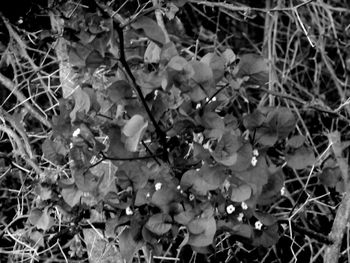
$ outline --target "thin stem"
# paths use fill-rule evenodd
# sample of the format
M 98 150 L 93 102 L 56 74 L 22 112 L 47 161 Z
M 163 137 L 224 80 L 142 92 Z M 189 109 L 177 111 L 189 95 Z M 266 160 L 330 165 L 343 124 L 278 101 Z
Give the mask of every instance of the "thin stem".
M 141 101 L 151 121 L 155 128 L 156 132 L 160 139 L 161 144 L 163 148 L 164 155 L 164 159 L 167 159 L 166 144 L 167 144 L 166 140 L 166 136 L 164 132 L 162 131 L 154 118 L 142 92 L 141 88 L 136 82 L 136 80 L 127 62 L 125 57 L 124 44 L 124 37 L 123 30 L 119 25 L 117 22 L 117 30 L 119 38 L 120 57 L 119 59 L 121 63 L 125 69 L 134 86 L 135 90 L 136 90 Z

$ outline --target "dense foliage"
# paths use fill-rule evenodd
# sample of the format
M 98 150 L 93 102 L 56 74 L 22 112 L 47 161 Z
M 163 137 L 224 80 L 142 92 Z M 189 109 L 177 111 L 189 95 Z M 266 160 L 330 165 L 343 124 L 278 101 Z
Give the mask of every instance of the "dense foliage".
M 312 238 L 315 248 L 334 244 L 333 236 L 328 237 L 336 206 L 347 189 L 348 160 L 343 156 L 348 144 L 339 142 L 349 139 L 349 104 L 348 81 L 349 61 L 344 62 L 343 69 L 337 68 L 331 74 L 346 74 L 345 85 L 337 83 L 332 90 L 339 93 L 328 98 L 321 94 L 325 80 L 316 88 L 301 87 L 311 81 L 302 75 L 307 64 L 288 68 L 287 62 L 272 60 L 272 52 L 292 52 L 287 40 L 282 40 L 279 51 L 269 43 L 260 54 L 247 47 L 241 48 L 220 39 L 221 11 L 231 20 L 226 3 L 170 0 L 139 3 L 133 0 L 124 3 L 96 1 L 67 2 L 53 1 L 45 6 L 32 4 L 36 12 L 47 15 L 44 27 L 32 34 L 33 20 L 27 25 L 2 17 L 2 27 L 6 32 L 1 40 L 1 84 L 6 88 L 1 99 L 1 179 L 3 204 L 1 237 L 9 247 L 1 252 L 19 262 L 35 259 L 56 261 L 87 260 L 91 262 L 132 262 L 141 248 L 146 260 L 178 260 L 185 262 L 203 260 L 217 262 L 290 261 L 311 253 L 295 247 Z M 207 5 L 218 20 L 215 27 L 201 28 L 196 42 L 192 37 L 187 12 L 207 12 L 201 5 Z M 242 8 L 244 18 L 253 21 L 263 8 Z M 307 45 L 325 52 L 307 33 L 300 41 Z M 284 10 L 278 5 L 276 12 L 298 12 L 299 6 Z M 322 8 L 310 1 L 299 8 Z M 186 258 L 189 250 L 199 257 Z M 271 247 L 275 248 L 274 256 L 270 255 Z M 248 250 L 257 252 L 247 257 Z M 240 5 L 230 4 L 239 11 Z M 337 53 L 347 50 L 338 47 Z M 280 257 L 284 252 L 287 261 Z

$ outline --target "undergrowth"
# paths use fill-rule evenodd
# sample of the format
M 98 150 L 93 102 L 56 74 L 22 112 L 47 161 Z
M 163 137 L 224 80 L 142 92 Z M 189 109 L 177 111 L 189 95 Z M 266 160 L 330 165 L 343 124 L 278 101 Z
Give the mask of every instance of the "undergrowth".
M 300 262 L 350 262 L 348 219 L 350 211 L 349 157 L 350 123 L 350 47 L 350 5 L 345 1 L 267 1 L 259 3 L 247 0 L 233 2 L 188 0 L 150 1 L 32 1 L 17 9 L 2 8 L 0 15 L 0 93 L 0 219 L 0 262 Z

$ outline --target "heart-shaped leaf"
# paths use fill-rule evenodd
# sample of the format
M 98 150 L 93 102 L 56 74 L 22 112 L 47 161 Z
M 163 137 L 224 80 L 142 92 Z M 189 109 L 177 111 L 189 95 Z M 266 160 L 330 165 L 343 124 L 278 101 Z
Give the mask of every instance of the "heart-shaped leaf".
M 126 100 L 125 99 L 132 96 L 132 88 L 128 82 L 124 80 L 118 80 L 113 83 L 107 88 L 107 94 L 109 99 L 116 104 L 119 105 L 119 104 L 124 105 L 126 104 Z
M 42 150 L 45 158 L 52 162 L 56 164 L 63 164 L 64 160 L 64 157 L 68 154 L 68 150 L 63 144 L 61 141 L 54 141 L 48 138 L 47 138 L 42 145 Z
M 246 76 L 248 76 L 249 77 L 248 84 L 255 85 L 259 85 L 261 86 L 266 84 L 269 80 L 269 69 L 268 65 L 267 60 L 262 57 L 262 56 L 255 54 L 245 54 L 241 56 L 240 57 L 240 61 L 238 65 L 238 68 L 237 77 L 242 78 Z
M 231 166 L 235 164 L 237 160 L 238 157 L 237 152 L 239 149 L 243 144 L 243 143 L 240 137 L 229 132 L 226 132 L 219 141 L 215 148 L 213 152 L 211 152 L 212 155 L 215 160 L 220 163 L 227 166 Z
M 250 186 L 246 184 L 243 184 L 237 187 L 232 187 L 231 200 L 234 202 L 242 202 L 250 198 L 251 194 L 252 194 L 252 190 Z
M 150 217 L 147 222 L 145 226 L 146 226 L 148 230 L 157 235 L 162 235 L 166 233 L 172 228 L 172 224 L 170 223 L 172 220 L 170 216 L 166 214 L 160 213 L 159 213 Z
M 163 46 L 165 43 L 165 36 L 163 31 L 162 30 L 155 21 L 150 18 L 146 16 L 140 16 L 138 19 L 131 24 L 131 27 L 136 30 L 142 30 L 145 35 L 151 40 L 156 43 L 160 46 Z
M 148 124 L 148 123 L 144 118 L 143 116 L 139 115 L 135 115 L 129 120 L 128 120 L 124 127 L 123 126 L 122 132 L 126 137 L 125 144 L 125 148 L 130 151 L 133 152 L 137 151 L 139 142 L 142 138 L 143 135 L 147 128 Z
M 42 210 L 38 209 L 39 208 L 34 208 L 30 213 L 29 220 L 31 224 L 35 226 L 39 229 L 41 229 L 45 231 L 47 230 L 53 225 L 54 221 L 53 219 L 50 215 L 48 211 L 48 207 L 46 207 Z
M 85 92 L 79 87 L 80 88 L 77 88 L 73 94 L 73 97 L 75 102 L 73 110 L 71 111 L 69 115 L 72 121 L 74 121 L 76 118 L 77 113 L 80 112 L 88 113 L 90 109 L 91 105 L 91 103 L 89 95 Z
M 304 136 L 300 135 L 297 135 L 292 137 L 288 140 L 286 145 L 293 148 L 297 148 L 301 147 L 304 143 L 306 139 Z
M 191 246 L 202 247 L 207 246 L 212 244 L 213 242 L 216 231 L 216 222 L 213 216 L 208 218 L 200 218 L 192 220 L 188 226 L 188 227 L 190 234 L 188 242 L 188 244 L 193 245 Z
M 219 82 L 223 77 L 225 72 L 225 59 L 221 56 L 220 56 L 215 53 L 208 53 L 199 61 L 208 65 L 212 70 L 215 83 Z
M 147 63 L 159 63 L 160 59 L 161 48 L 158 45 L 151 41 L 148 45 L 145 52 L 144 57 L 144 62 Z
M 292 168 L 297 169 L 303 169 L 314 164 L 316 160 L 314 153 L 311 147 L 302 147 L 297 149 L 291 154 L 287 154 L 286 157 L 287 164 Z
M 122 233 L 118 235 L 119 239 L 119 246 L 120 252 L 125 263 L 131 263 L 135 253 L 143 246 L 143 242 L 135 240 L 131 230 L 129 229 L 131 228 L 126 228 Z
M 76 204 L 80 203 L 80 201 L 83 195 L 83 191 L 79 190 L 77 186 L 73 185 L 73 186 L 65 188 L 62 189 L 61 194 L 64 200 L 70 207 L 74 207 Z

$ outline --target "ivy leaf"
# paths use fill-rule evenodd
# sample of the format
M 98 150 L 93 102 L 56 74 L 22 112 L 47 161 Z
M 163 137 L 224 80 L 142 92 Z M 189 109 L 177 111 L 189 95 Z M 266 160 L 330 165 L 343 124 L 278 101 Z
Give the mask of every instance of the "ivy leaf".
M 147 63 L 159 63 L 160 59 L 161 48 L 156 44 L 154 42 L 150 41 L 150 42 L 148 45 L 144 54 L 144 62 Z
M 217 189 L 218 188 L 222 185 L 225 180 L 227 176 L 225 173 L 224 169 L 220 166 L 209 166 L 208 164 L 204 164 L 199 171 L 200 178 L 206 182 L 210 187 L 208 191 Z
M 90 48 L 89 48 L 82 44 L 77 45 L 76 47 L 69 45 L 68 44 L 68 49 L 69 63 L 76 67 L 81 68 L 86 66 L 85 61 L 86 63 L 86 58 L 88 57 L 91 52 Z
M 51 199 L 52 195 L 52 189 L 48 187 L 45 187 L 39 184 L 35 188 L 35 193 L 39 196 L 41 200 L 47 200 Z
M 142 161 L 135 161 L 131 162 L 125 162 L 122 164 L 118 164 L 118 170 L 116 174 L 118 181 L 118 185 L 120 185 L 119 179 L 120 180 L 124 177 L 128 178 L 132 183 L 134 190 L 138 190 L 144 188 L 147 184 L 147 182 L 149 178 L 149 174 L 145 173 L 143 169 L 144 166 L 146 166 L 146 162 Z
M 178 7 L 182 7 L 189 1 L 187 0 L 172 0 L 171 2 Z
M 130 151 L 133 152 L 137 151 L 139 142 L 142 138 L 143 135 L 147 128 L 148 124 L 148 123 L 144 118 L 143 116 L 139 115 L 135 115 L 130 119 L 129 119 L 125 125 L 122 130 L 122 133 L 126 136 L 125 143 L 125 148 Z
M 219 141 L 215 148 L 215 150 L 211 153 L 214 159 L 218 162 L 226 166 L 231 166 L 235 164 L 237 160 L 237 152 L 239 149 L 243 144 L 243 143 L 239 136 L 235 135 L 230 132 L 226 132 Z
M 139 241 L 135 241 L 135 240 L 130 229 L 131 228 L 127 228 L 118 236 L 119 238 L 119 247 L 122 257 L 126 263 L 131 263 L 135 253 L 143 246 L 143 242 Z
M 167 3 L 167 6 L 165 14 L 168 19 L 170 20 L 174 19 L 175 15 L 178 11 L 179 9 L 175 4 L 170 2 L 171 3 Z
M 280 192 L 284 184 L 284 175 L 282 169 L 279 167 L 274 167 L 272 166 L 268 168 L 269 177 L 268 175 L 268 181 L 263 187 L 262 192 L 258 199 L 257 198 L 257 203 L 261 205 L 267 205 L 273 202 L 276 198 L 276 197 L 280 196 Z
M 188 244 L 193 245 L 191 246 L 202 247 L 207 246 L 212 244 L 213 242 L 216 231 L 216 222 L 213 216 L 208 218 L 200 218 L 192 220 L 188 226 L 188 227 L 190 234 Z M 195 232 L 195 233 L 191 232 L 191 230 Z
M 54 220 L 50 215 L 48 211 L 48 207 L 45 207 L 44 210 L 41 210 L 37 208 L 35 208 L 30 212 L 29 219 L 30 223 L 35 226 L 39 229 L 41 229 L 45 231 L 51 228 L 51 227 L 54 223 Z
M 159 213 L 150 217 L 147 222 L 145 226 L 149 230 L 153 233 L 160 236 L 166 233 L 172 228 L 172 224 L 170 223 L 172 220 L 170 216 L 167 214 Z
M 107 88 L 107 93 L 108 97 L 111 101 L 117 105 L 127 105 L 126 98 L 131 98 L 132 96 L 132 88 L 128 82 L 124 80 L 118 80 L 114 82 Z
M 88 87 L 84 87 L 83 90 L 83 91 L 89 95 L 91 104 L 91 110 L 94 110 L 96 113 L 99 112 L 99 111 L 101 107 L 97 99 L 96 91 L 92 88 Z
M 235 172 L 235 176 L 242 180 L 249 185 L 252 189 L 252 194 L 254 195 L 258 195 L 261 193 L 263 186 L 267 183 L 268 179 L 268 168 L 266 162 L 265 157 L 259 155 L 258 160 L 256 166 L 251 166 L 248 170 L 240 172 Z
M 225 130 L 225 125 L 224 121 L 217 113 L 213 112 L 205 112 L 202 117 L 201 120 L 202 125 L 207 129 L 209 129 L 204 132 L 204 134 L 206 138 L 210 138 L 221 139 L 222 136 Z
M 75 183 L 79 190 L 84 191 L 82 192 L 87 192 L 94 193 L 97 188 L 101 180 L 102 179 L 95 175 L 89 170 L 87 172 L 85 169 L 81 169 L 77 170 L 73 169 L 72 173 Z
M 176 56 L 172 57 L 167 65 L 167 69 L 168 68 L 175 71 L 181 71 L 185 70 L 189 63 L 188 62 L 186 59 L 180 56 Z M 193 68 L 189 68 L 187 69 L 192 69 L 192 73 L 194 74 Z
M 295 152 L 286 155 L 286 159 L 288 166 L 289 166 L 294 169 L 303 169 L 314 164 L 316 160 L 314 153 L 311 147 L 302 147 L 297 149 L 296 148 Z
M 279 139 L 282 139 L 286 138 L 289 134 L 291 132 L 295 129 L 296 121 L 296 120 L 293 114 L 288 108 L 284 107 L 278 107 L 268 113 L 266 120 L 266 121 L 270 126 L 270 127 L 274 128 L 277 132 Z
M 150 186 L 147 185 L 147 186 L 138 190 L 136 194 L 134 205 L 137 206 L 141 206 L 150 202 L 148 195 L 150 196 L 152 194 L 152 190 Z
M 68 140 L 71 136 L 72 135 L 71 131 L 72 127 L 71 122 L 69 115 L 71 110 L 70 106 L 69 108 L 68 100 L 64 99 L 60 99 L 59 102 L 59 108 L 60 114 L 52 117 L 53 133 L 53 137 L 55 138 L 59 136 L 60 136 Z
M 140 16 L 136 21 L 131 24 L 131 27 L 136 30 L 142 30 L 145 35 L 151 40 L 160 46 L 163 46 L 165 43 L 165 38 L 164 33 L 157 23 L 153 20 L 150 18 L 146 16 Z
M 172 189 L 165 186 L 164 186 L 159 190 L 154 192 L 154 193 L 151 200 L 152 204 L 153 204 L 161 209 L 164 213 L 168 213 L 170 208 L 169 205 L 171 203 L 175 200 L 177 200 L 177 193 Z
M 68 154 L 68 150 L 63 144 L 61 141 L 54 141 L 48 138 L 43 142 L 42 146 L 42 150 L 45 158 L 52 162 L 56 164 L 62 165 L 64 162 L 64 157 Z
M 176 215 L 174 217 L 175 222 L 182 225 L 187 225 L 194 219 L 196 215 L 194 211 L 191 209 L 192 210 L 187 210 L 183 211 Z
M 83 195 L 83 193 L 81 190 L 80 191 L 76 185 L 72 185 L 74 186 L 67 187 L 62 189 L 61 194 L 65 202 L 71 207 L 73 207 L 79 203 Z
M 257 85 L 261 86 L 266 84 L 269 80 L 268 64 L 266 58 L 265 60 L 262 56 L 255 54 L 245 54 L 241 56 L 240 55 L 240 60 L 237 67 L 238 67 L 237 77 L 242 78 L 246 76 L 249 76 L 249 81 L 248 79 L 247 84 L 253 85 Z
M 160 55 L 160 59 L 161 63 L 165 64 L 169 62 L 173 57 L 178 56 L 178 52 L 174 43 L 170 41 L 170 42 L 167 43 L 162 47 Z
M 232 187 L 231 200 L 234 202 L 242 202 L 249 199 L 252 193 L 252 190 L 250 186 L 246 184 L 243 184 L 237 187 Z
M 268 112 L 265 120 L 261 127 L 256 130 L 256 138 L 260 144 L 267 146 L 272 146 L 276 143 L 278 139 L 283 139 L 290 135 L 288 134 L 294 130 L 296 123 L 295 117 L 289 109 L 285 107 L 280 107 L 272 110 Z
M 150 72 L 146 72 L 143 70 L 137 70 L 133 73 L 136 79 L 137 84 L 141 87 L 143 95 L 146 96 L 153 91 L 161 87 L 163 82 L 165 78 L 165 71 L 161 70 L 158 70 Z
M 288 147 L 297 148 L 301 147 L 304 143 L 306 139 L 304 136 L 300 135 L 296 135 L 296 136 L 291 137 L 287 142 L 286 146 Z
M 107 263 L 112 262 L 119 263 L 123 263 L 122 255 L 113 243 L 114 242 L 108 242 L 101 237 L 103 235 L 101 231 L 96 229 L 83 229 L 84 243 L 85 241 L 87 252 L 88 252 L 89 262 L 94 263 Z
M 220 56 L 215 53 L 208 53 L 199 61 L 206 64 L 211 68 L 215 82 L 216 83 L 217 83 L 223 78 L 225 71 L 225 62 L 226 62 L 224 58 Z
M 71 111 L 69 115 L 72 121 L 74 121 L 76 120 L 76 116 L 78 112 L 83 112 L 88 113 L 90 109 L 91 105 L 91 103 L 89 95 L 80 88 L 82 87 L 78 87 L 73 94 L 73 97 L 75 102 L 73 110 Z
M 253 153 L 252 145 L 248 142 L 244 142 L 243 146 L 241 146 L 237 152 L 237 159 L 234 165 L 230 166 L 230 169 L 233 171 L 240 172 L 238 171 L 243 171 L 249 168 L 251 164 L 251 161 L 253 156 L 252 152 Z
M 182 57 L 177 55 L 177 56 L 172 57 L 166 67 L 166 77 L 163 82 L 162 85 L 163 89 L 169 89 L 173 87 L 174 85 L 183 91 L 186 92 L 190 91 L 191 87 L 190 89 L 187 84 L 191 78 L 192 78 L 195 73 L 193 68 L 186 59 Z
M 276 223 L 277 223 L 277 219 L 272 215 L 268 213 L 260 212 L 256 211 L 255 210 L 254 215 L 262 224 L 266 226 L 270 226 Z
M 119 126 L 115 125 L 112 126 L 107 128 L 105 128 L 104 133 L 109 137 L 110 143 L 107 151 L 107 155 L 110 157 L 117 158 L 122 158 L 120 157 L 126 158 L 130 158 L 134 156 L 134 154 L 126 149 L 124 144 L 121 140 L 121 130 Z
M 200 195 L 205 195 L 209 192 L 208 191 L 216 189 L 217 187 L 211 185 L 204 180 L 200 175 L 200 173 L 195 170 L 189 170 L 184 173 L 184 174 L 181 179 L 180 185 L 183 190 L 186 190 L 190 188 L 197 194 Z
M 268 226 L 262 231 L 255 230 L 254 233 L 253 241 L 253 245 L 256 246 L 270 247 L 277 243 L 280 237 L 279 233 L 278 232 L 278 224 L 274 224 L 270 226 Z
M 265 119 L 265 116 L 258 110 L 256 110 L 252 113 L 248 114 L 243 117 L 243 125 L 248 129 L 252 131 L 262 125 Z
M 194 89 L 199 89 L 205 92 L 208 96 L 213 95 L 211 94 L 215 92 L 214 90 L 215 86 L 214 81 L 214 77 L 213 72 L 209 65 L 199 61 L 190 61 L 189 64 L 193 69 L 194 70 L 194 74 L 191 79 L 190 84 L 193 90 Z M 198 99 L 197 99 L 193 101 L 198 101 Z
M 252 227 L 250 225 L 246 224 L 238 224 L 233 227 L 233 234 L 236 235 L 249 239 L 252 237 L 253 233 Z
M 232 49 L 229 48 L 225 50 L 222 54 L 222 55 L 226 62 L 225 64 L 227 65 L 231 65 L 232 63 L 236 61 L 237 57 L 235 53 L 234 53 Z
M 90 68 L 94 70 L 96 69 L 103 64 L 104 64 L 105 60 L 97 50 L 93 50 L 88 56 L 86 59 L 85 63 L 87 68 Z
M 117 168 L 111 161 L 107 160 L 102 162 L 90 169 L 90 170 L 92 174 L 97 177 L 99 182 L 96 194 L 99 200 L 105 199 L 104 198 L 108 195 L 106 194 L 118 193 L 118 191 L 116 187 L 116 181 L 115 174 L 118 168 Z

